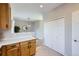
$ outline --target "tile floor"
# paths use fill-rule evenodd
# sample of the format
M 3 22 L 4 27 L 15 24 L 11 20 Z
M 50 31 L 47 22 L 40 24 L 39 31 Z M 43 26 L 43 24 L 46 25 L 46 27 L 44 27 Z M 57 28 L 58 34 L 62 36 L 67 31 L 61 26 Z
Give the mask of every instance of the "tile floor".
M 34 56 L 64 56 L 59 53 L 51 49 L 46 46 L 40 46 L 38 47 L 37 47 L 36 51 L 36 55 Z

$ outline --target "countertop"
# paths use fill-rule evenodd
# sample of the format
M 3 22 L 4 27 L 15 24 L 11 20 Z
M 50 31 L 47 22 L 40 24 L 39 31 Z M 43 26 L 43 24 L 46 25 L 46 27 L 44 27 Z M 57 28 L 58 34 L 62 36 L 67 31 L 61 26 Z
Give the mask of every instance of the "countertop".
M 0 48 L 4 45 L 13 44 L 11 43 L 16 43 L 24 41 L 26 41 L 31 40 L 36 38 L 31 36 L 27 36 L 25 37 L 13 38 L 7 38 L 3 40 L 0 41 Z

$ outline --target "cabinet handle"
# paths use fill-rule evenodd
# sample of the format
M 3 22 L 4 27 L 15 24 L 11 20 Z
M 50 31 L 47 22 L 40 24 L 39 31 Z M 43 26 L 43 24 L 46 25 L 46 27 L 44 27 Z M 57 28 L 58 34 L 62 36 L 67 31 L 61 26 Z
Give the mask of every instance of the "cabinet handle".
M 6 24 L 6 28 L 8 28 L 8 24 Z
M 28 48 L 31 48 L 31 45 L 29 45 Z
M 31 45 L 28 47 L 31 48 Z
M 29 44 L 28 47 L 29 49 Z

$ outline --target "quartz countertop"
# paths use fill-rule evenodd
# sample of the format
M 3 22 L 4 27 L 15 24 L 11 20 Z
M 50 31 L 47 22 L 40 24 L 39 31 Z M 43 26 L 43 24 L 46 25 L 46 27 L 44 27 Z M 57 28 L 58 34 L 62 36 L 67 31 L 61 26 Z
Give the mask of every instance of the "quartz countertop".
M 15 38 L 17 37 L 13 38 L 7 38 L 3 40 L 0 41 L 0 48 L 4 45 L 13 44 L 11 43 L 16 43 L 24 41 L 26 41 L 31 40 L 36 38 L 31 36 L 27 36 L 25 37 L 21 37 Z

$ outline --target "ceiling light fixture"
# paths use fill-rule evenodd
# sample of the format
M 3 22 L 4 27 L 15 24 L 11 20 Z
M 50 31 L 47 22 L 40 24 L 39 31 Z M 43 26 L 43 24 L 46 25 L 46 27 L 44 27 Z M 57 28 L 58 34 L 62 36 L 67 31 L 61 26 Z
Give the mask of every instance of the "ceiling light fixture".
M 40 8 L 43 8 L 43 5 L 40 5 Z

